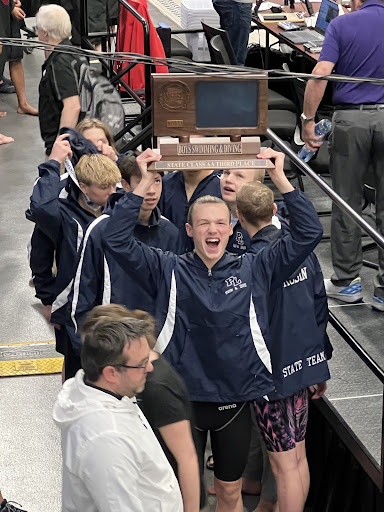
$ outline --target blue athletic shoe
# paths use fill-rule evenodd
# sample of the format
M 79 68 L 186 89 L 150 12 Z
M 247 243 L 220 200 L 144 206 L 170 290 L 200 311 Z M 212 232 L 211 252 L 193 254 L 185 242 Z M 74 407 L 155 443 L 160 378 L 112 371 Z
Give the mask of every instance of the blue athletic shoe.
M 384 312 L 384 297 L 379 297 L 373 296 L 373 298 L 372 309 L 376 311 Z
M 363 301 L 363 295 L 361 283 L 361 279 L 358 277 L 351 282 L 347 287 L 343 286 L 338 286 L 334 285 L 330 279 L 325 279 L 324 281 L 326 293 L 327 297 L 335 298 L 347 303 L 355 303 Z

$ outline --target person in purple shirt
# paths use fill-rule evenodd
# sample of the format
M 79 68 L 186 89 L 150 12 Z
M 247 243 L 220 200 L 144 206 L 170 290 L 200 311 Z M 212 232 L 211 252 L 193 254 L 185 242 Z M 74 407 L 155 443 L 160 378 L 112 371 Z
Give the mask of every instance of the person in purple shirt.
M 333 189 L 361 216 L 363 201 L 362 193 L 368 169 L 374 173 L 376 193 L 376 228 L 380 234 L 384 235 L 384 129 L 384 86 L 366 82 L 334 82 L 333 99 L 335 110 L 332 120 L 332 129 L 329 141 L 330 161 Z M 330 75 L 334 70 L 337 74 L 355 77 L 365 77 L 384 78 L 383 54 L 384 40 L 384 2 L 380 0 L 351 0 L 352 13 L 332 19 L 327 31 L 319 60 L 313 71 L 314 75 Z M 349 303 L 359 302 L 364 298 L 359 275 L 363 259 L 361 241 L 361 230 L 333 203 L 331 225 L 331 244 L 334 273 L 325 283 L 327 295 Z M 328 82 L 323 80 L 309 80 L 306 87 L 302 119 L 302 138 L 308 148 L 315 151 L 321 144 L 314 131 L 316 112 Z M 379 271 L 374 281 L 374 290 L 372 308 L 378 311 L 384 311 L 384 251 L 379 250 Z

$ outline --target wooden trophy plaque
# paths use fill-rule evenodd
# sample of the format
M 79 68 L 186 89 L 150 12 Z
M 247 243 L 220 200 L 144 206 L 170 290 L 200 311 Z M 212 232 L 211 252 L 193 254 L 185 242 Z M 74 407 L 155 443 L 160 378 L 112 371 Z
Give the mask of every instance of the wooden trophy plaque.
M 159 138 L 159 150 L 163 160 L 149 164 L 149 170 L 160 171 L 218 169 L 265 169 L 274 167 L 270 160 L 260 160 L 255 157 L 260 151 L 260 139 L 255 135 L 264 134 L 267 128 L 268 102 L 268 94 L 267 75 L 262 73 L 255 75 L 214 73 L 216 74 L 175 74 L 152 74 L 152 110 L 153 134 Z

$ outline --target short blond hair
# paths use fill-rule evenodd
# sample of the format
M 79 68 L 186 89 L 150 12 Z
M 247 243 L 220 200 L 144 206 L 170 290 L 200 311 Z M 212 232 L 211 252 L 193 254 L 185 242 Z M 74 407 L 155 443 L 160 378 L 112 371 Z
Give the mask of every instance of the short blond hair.
M 207 204 L 214 204 L 223 205 L 227 208 L 228 212 L 228 219 L 230 223 L 231 216 L 231 212 L 227 203 L 222 200 L 222 199 L 215 196 L 207 195 L 206 195 L 196 199 L 190 206 L 188 212 L 187 219 L 187 223 L 190 225 L 194 224 L 193 223 L 193 212 L 197 206 Z
M 155 328 L 155 320 L 151 314 L 141 310 L 129 310 L 124 306 L 117 304 L 108 304 L 104 305 L 95 306 L 88 314 L 80 330 L 82 336 L 91 335 L 95 328 L 103 323 L 117 322 L 128 318 L 132 318 L 144 321 L 146 325 L 145 329 L 146 333 L 146 337 L 150 348 L 153 349 L 156 343 Z
M 116 149 L 113 136 L 108 126 L 98 119 L 94 118 L 85 118 L 77 124 L 75 129 L 82 134 L 83 134 L 85 130 L 96 128 L 103 130 L 109 145 L 116 151 Z
M 254 173 L 254 177 L 253 181 L 257 181 L 261 183 L 263 183 L 265 178 L 265 169 L 255 169 Z
M 75 168 L 75 171 L 78 181 L 83 183 L 88 186 L 95 185 L 102 187 L 106 187 L 114 185 L 120 181 L 121 175 L 117 166 L 109 157 L 99 154 L 94 154 L 92 155 L 83 155 L 80 159 Z
M 255 181 L 244 184 L 237 193 L 237 209 L 239 214 L 241 214 L 248 223 L 254 226 L 258 226 L 262 222 L 267 222 L 272 219 L 274 206 L 274 195 L 271 189 L 270 189 L 265 185 L 256 181 Z
M 42 5 L 36 15 L 36 24 L 37 28 L 47 33 L 49 37 L 55 41 L 60 42 L 71 37 L 72 28 L 70 18 L 68 12 L 61 6 L 54 4 Z

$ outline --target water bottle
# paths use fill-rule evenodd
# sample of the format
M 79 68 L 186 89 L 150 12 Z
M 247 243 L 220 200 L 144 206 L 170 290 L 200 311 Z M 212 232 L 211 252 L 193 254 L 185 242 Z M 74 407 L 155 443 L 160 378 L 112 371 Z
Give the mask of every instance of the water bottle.
M 324 138 L 331 130 L 331 122 L 327 119 L 321 119 L 315 126 L 315 132 L 316 136 Z M 315 154 L 317 150 L 313 152 L 304 145 L 297 154 L 304 162 L 308 162 Z

